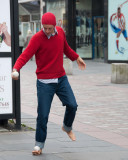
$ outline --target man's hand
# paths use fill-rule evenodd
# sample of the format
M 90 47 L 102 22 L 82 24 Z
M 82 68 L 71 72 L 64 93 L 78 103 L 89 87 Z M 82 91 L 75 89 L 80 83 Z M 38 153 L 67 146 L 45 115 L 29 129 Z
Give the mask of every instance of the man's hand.
M 84 70 L 86 69 L 86 65 L 82 58 L 78 57 L 77 59 L 77 63 L 79 67 L 79 69 Z
M 3 39 L 6 44 L 6 45 L 11 46 L 11 38 L 10 34 L 9 34 L 7 29 L 6 22 L 3 22 L 3 24 L 0 24 L 0 33 L 3 33 L 4 37 L 4 39 Z
M 19 74 L 16 69 L 13 69 L 12 73 L 11 74 L 12 79 L 14 80 L 18 80 L 19 76 Z
M 4 24 L 0 24 L 0 32 L 4 32 L 2 33 L 7 32 L 7 27 L 5 22 L 2 23 Z

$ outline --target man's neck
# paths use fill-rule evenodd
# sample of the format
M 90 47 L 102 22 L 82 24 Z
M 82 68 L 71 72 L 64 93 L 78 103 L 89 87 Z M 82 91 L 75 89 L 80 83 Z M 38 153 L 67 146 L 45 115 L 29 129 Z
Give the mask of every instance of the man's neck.
M 47 36 L 43 27 L 43 32 L 44 32 L 48 39 L 50 39 L 50 37 L 56 35 L 54 34 L 58 34 L 56 27 L 55 26 L 53 33 L 50 34 L 52 35 Z

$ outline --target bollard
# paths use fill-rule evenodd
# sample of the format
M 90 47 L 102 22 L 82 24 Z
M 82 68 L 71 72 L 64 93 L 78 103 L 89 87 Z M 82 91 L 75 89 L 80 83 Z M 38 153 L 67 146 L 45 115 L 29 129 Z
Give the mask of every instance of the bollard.
M 111 76 L 111 81 L 112 83 L 121 84 L 128 84 L 128 64 L 126 63 L 112 63 Z
M 73 73 L 73 64 L 71 60 L 67 58 L 64 58 L 63 64 L 64 62 L 63 66 L 64 64 L 64 68 L 65 70 L 67 75 L 72 75 Z

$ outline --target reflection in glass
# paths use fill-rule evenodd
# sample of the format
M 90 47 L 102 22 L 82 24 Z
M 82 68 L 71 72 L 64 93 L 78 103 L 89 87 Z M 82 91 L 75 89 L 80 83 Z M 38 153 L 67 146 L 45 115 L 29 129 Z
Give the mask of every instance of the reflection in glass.
M 102 17 L 95 17 L 94 20 L 94 58 L 102 58 L 103 60 L 104 56 L 104 49 L 103 45 L 104 41 L 104 30 L 103 25 L 104 27 L 103 22 L 104 24 L 104 18 Z
M 51 12 L 56 16 L 57 26 L 58 26 L 62 27 L 65 32 L 66 32 L 66 26 L 67 22 L 66 17 L 65 2 L 65 0 L 54 0 L 50 1 L 52 0 L 47 0 L 46 5 L 46 12 Z
M 92 58 L 92 17 L 91 13 L 92 7 L 92 0 L 88 1 L 89 2 L 82 0 L 80 0 L 79 3 L 76 3 L 76 50 L 79 55 L 83 58 Z

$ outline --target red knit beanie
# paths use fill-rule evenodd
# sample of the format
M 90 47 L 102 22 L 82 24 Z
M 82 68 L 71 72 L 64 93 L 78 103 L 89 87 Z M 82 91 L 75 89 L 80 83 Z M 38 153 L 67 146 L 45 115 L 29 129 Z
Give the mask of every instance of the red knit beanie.
M 45 13 L 42 17 L 42 26 L 44 24 L 48 25 L 52 25 L 55 26 L 56 24 L 56 18 L 54 14 L 49 12 Z

